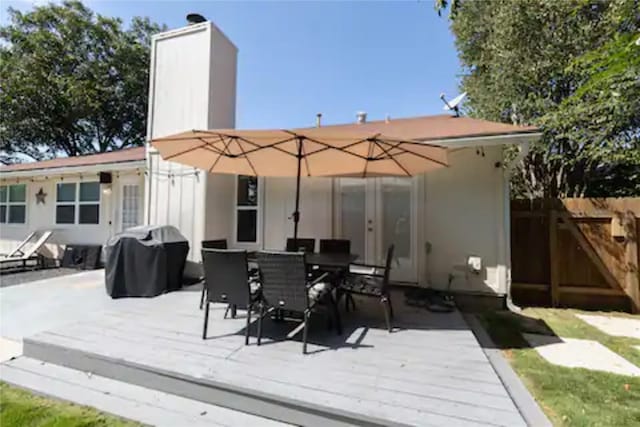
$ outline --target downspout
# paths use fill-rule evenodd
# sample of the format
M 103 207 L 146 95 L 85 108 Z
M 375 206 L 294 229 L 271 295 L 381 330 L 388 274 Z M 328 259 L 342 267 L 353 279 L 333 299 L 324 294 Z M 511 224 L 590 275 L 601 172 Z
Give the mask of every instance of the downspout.
M 521 308 L 515 305 L 512 300 L 511 291 L 512 278 L 511 277 L 511 233 L 510 200 L 510 182 L 513 171 L 518 164 L 520 164 L 530 151 L 530 142 L 522 142 L 519 147 L 519 153 L 510 163 L 506 165 L 505 172 L 505 180 L 506 184 L 504 194 L 504 220 L 503 224 L 504 230 L 503 234 L 505 237 L 505 246 L 506 258 L 508 261 L 506 272 L 506 306 L 511 311 L 520 312 Z

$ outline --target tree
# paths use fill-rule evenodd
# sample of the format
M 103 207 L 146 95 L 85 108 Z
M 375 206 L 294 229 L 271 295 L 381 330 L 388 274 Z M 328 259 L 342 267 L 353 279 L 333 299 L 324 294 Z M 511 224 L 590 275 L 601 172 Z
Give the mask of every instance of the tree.
M 128 28 L 124 29 L 121 20 L 95 14 L 78 1 L 68 1 L 59 5 L 53 4 L 37 7 L 26 14 L 9 8 L 10 24 L 0 28 L 0 161 L 8 163 L 22 160 L 26 157 L 38 160 L 65 155 L 70 156 L 107 151 L 143 144 L 145 139 L 150 53 L 150 36 L 164 28 L 143 18 L 134 18 Z
M 640 47 L 636 43 L 640 26 L 640 8 L 638 0 L 589 1 L 579 0 L 540 0 L 532 1 L 510 0 L 479 1 L 457 0 L 451 12 L 451 28 L 456 38 L 456 44 L 465 72 L 460 85 L 468 94 L 467 113 L 476 117 L 519 124 L 536 124 L 543 130 L 542 140 L 533 146 L 523 165 L 513 179 L 514 196 L 527 197 L 615 196 L 640 195 Z

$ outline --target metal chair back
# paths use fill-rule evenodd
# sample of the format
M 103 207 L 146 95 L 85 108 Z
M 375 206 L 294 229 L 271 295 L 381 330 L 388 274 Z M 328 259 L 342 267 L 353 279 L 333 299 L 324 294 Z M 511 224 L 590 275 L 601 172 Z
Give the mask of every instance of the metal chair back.
M 202 249 L 226 249 L 228 248 L 227 241 L 226 239 L 217 239 L 213 240 L 203 240 L 201 244 Z
M 304 312 L 309 306 L 306 283 L 307 275 L 305 257 L 304 253 L 284 252 L 273 252 L 261 251 L 256 254 L 257 263 L 259 267 L 262 287 L 262 294 L 267 303 L 275 308 L 300 312 Z
M 298 238 L 296 239 L 292 238 L 288 238 L 286 242 L 286 252 L 300 252 L 305 251 L 303 252 L 313 253 L 315 250 L 315 239 L 311 238 Z
M 320 253 L 326 253 L 349 254 L 351 250 L 351 244 L 350 240 L 342 239 L 320 239 Z
M 247 260 L 247 252 L 243 250 L 207 249 L 202 249 L 202 258 L 204 273 L 204 285 L 206 288 L 207 301 L 212 302 L 220 302 L 244 307 L 249 302 L 250 296 L 250 291 Z

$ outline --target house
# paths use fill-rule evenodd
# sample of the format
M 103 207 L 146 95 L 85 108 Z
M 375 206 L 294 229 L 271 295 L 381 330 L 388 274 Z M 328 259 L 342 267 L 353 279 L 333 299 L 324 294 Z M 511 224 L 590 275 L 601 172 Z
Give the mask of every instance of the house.
M 58 259 L 64 246 L 68 244 L 103 244 L 112 235 L 126 228 L 141 224 L 143 219 L 145 152 L 145 147 L 135 147 L 112 152 L 10 165 L 0 167 L 0 253 L 8 253 L 34 230 L 55 230 L 46 247 L 46 255 Z
M 461 117 L 443 115 L 369 121 L 362 115 L 352 124 L 334 125 L 337 129 L 357 126 L 366 130 L 420 133 L 424 141 L 448 148 L 449 167 L 411 178 L 302 178 L 299 237 L 351 239 L 353 252 L 367 263 L 381 263 L 389 244 L 397 245 L 391 280 L 457 291 L 468 294 L 502 298 L 508 294 L 510 283 L 510 245 L 509 176 L 511 165 L 504 164 L 503 147 L 509 144 L 519 146 L 524 156 L 529 143 L 541 137 L 536 129 Z M 281 250 L 293 232 L 291 217 L 294 210 L 295 178 L 252 177 L 215 174 L 163 160 L 150 145 L 116 152 L 3 167 L 0 171 L 2 225 L 0 235 L 3 249 L 13 246 L 35 228 L 56 228 L 55 243 L 104 243 L 110 235 L 137 224 L 168 224 L 176 226 L 190 241 L 187 275 L 199 275 L 201 240 L 225 238 L 235 248 Z M 212 22 L 204 22 L 153 36 L 148 124 L 148 140 L 191 129 L 235 128 L 237 48 Z M 100 175 L 110 177 L 111 184 L 100 184 Z
M 392 275 L 394 281 L 444 288 L 450 285 L 454 291 L 503 298 L 508 292 L 510 280 L 509 177 L 510 165 L 504 165 L 503 147 L 508 144 L 520 146 L 524 155 L 529 143 L 541 137 L 536 129 L 449 115 L 370 121 L 361 116 L 359 122 L 335 127 L 358 126 L 372 131 L 393 128 L 396 136 L 406 129 L 423 133 L 423 140 L 449 148 L 449 167 L 412 178 L 302 178 L 300 237 L 329 238 L 348 238 L 363 261 L 381 263 L 388 244 L 395 243 L 396 251 Z M 176 225 L 190 240 L 189 268 L 195 275 L 202 240 L 225 238 L 233 248 L 283 250 L 287 238 L 293 235 L 292 214 L 294 210 L 295 178 L 250 177 L 215 174 L 163 160 L 152 147 L 148 145 L 145 216 L 145 223 Z M 212 22 L 204 22 L 156 35 L 152 41 L 151 77 L 148 128 L 148 140 L 192 129 L 235 128 L 237 48 Z

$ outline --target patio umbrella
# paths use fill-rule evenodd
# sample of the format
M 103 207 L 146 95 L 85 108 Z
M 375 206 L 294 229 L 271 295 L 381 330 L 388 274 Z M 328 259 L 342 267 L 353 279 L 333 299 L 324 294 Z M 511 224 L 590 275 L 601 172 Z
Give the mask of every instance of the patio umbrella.
M 172 161 L 205 170 L 211 173 L 221 173 L 273 177 L 296 177 L 295 211 L 293 215 L 294 225 L 294 238 L 297 238 L 299 217 L 300 181 L 301 176 L 314 177 L 355 177 L 412 176 L 448 165 L 446 148 L 410 139 L 401 139 L 379 133 L 365 132 L 355 129 L 319 128 L 280 130 L 243 130 L 227 129 L 186 131 L 175 135 L 153 139 L 150 144 L 159 151 L 163 160 Z

